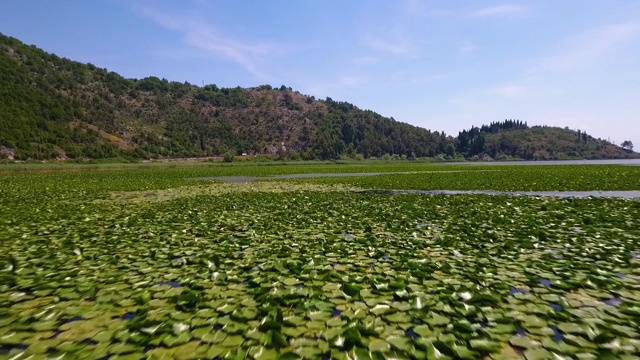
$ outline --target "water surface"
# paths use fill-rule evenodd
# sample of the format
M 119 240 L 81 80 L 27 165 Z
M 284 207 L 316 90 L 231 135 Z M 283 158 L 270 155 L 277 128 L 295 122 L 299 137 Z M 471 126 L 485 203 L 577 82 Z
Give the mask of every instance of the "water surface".
M 440 195 L 455 195 L 466 194 L 497 195 L 520 196 L 534 196 L 551 197 L 574 198 L 618 198 L 633 199 L 640 198 L 640 191 L 636 190 L 626 191 L 541 191 L 503 191 L 481 190 L 399 190 L 375 189 L 373 190 L 363 190 L 357 192 L 364 193 L 388 194 L 392 195 L 405 194 Z

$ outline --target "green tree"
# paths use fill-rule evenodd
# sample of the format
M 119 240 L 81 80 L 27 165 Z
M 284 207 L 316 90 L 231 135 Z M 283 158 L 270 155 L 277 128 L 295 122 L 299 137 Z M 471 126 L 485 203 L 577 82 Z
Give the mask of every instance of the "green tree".
M 229 151 L 224 154 L 224 156 L 223 161 L 226 162 L 230 163 L 234 161 L 235 161 L 235 151 Z
M 455 146 L 451 143 L 449 143 L 445 146 L 444 151 L 445 155 L 446 155 L 452 158 L 455 158 L 456 154 Z

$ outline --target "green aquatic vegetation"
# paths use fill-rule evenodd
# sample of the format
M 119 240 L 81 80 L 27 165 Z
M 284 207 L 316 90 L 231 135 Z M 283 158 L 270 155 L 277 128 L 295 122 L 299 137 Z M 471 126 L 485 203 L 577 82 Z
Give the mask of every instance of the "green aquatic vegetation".
M 161 171 L 141 174 L 125 170 L 112 173 L 3 174 L 0 224 L 0 356 L 44 358 L 253 358 L 257 359 L 374 358 L 580 358 L 588 355 L 631 358 L 640 352 L 638 325 L 640 317 L 640 261 L 638 257 L 640 201 L 612 199 L 560 199 L 474 195 L 444 196 L 358 194 L 346 187 L 299 182 L 262 182 L 239 184 L 182 181 L 183 172 Z
M 304 179 L 305 183 L 328 184 L 339 184 L 368 189 L 392 189 L 439 190 L 486 190 L 509 191 L 570 191 L 607 190 L 640 190 L 640 166 L 604 165 L 591 165 L 587 166 L 571 165 L 554 165 L 550 166 L 504 166 L 482 167 L 485 171 L 471 171 L 460 173 L 443 171 L 425 172 L 420 172 L 412 174 L 395 174 L 366 177 Z M 467 166 L 466 170 L 477 170 L 475 166 Z
M 107 203 L 117 202 L 128 203 L 153 203 L 169 201 L 185 197 L 204 196 L 221 196 L 245 192 L 256 192 L 279 193 L 306 191 L 341 192 L 356 191 L 360 189 L 351 188 L 338 184 L 294 184 L 286 182 L 270 181 L 257 181 L 250 183 L 233 184 L 221 182 L 213 182 L 203 185 L 186 186 L 174 188 L 154 190 L 111 192 L 107 198 L 98 200 L 98 202 Z

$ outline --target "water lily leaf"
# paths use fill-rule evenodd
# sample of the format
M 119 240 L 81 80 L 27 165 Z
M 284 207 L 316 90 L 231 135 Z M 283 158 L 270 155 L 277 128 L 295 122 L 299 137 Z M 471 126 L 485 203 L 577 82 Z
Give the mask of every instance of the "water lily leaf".
M 290 344 L 291 347 L 294 348 L 309 346 L 318 346 L 323 343 L 322 342 L 314 338 L 304 337 L 300 337 L 302 338 L 291 339 Z
M 248 329 L 248 325 L 247 324 L 234 322 L 226 325 L 223 327 L 223 331 L 230 335 L 243 334 Z
M 427 358 L 430 359 L 449 359 L 451 358 L 447 356 L 441 352 L 440 351 L 440 350 L 435 347 L 433 343 L 432 343 L 427 346 Z
M 322 350 L 316 347 L 302 347 L 294 349 L 295 353 L 306 359 L 312 359 L 317 358 L 322 354 Z
M 526 359 L 529 360 L 535 360 L 550 359 L 552 358 L 551 353 L 543 349 L 527 349 L 524 354 Z
M 491 334 L 497 335 L 504 334 L 512 334 L 516 332 L 517 332 L 516 326 L 514 324 L 510 323 L 503 323 L 499 324 L 493 325 L 489 328 Z M 533 333 L 533 329 L 535 329 L 535 327 L 533 328 L 527 328 L 527 330 Z
M 221 357 L 224 354 L 228 351 L 228 349 L 224 347 L 220 346 L 211 346 L 207 351 L 205 357 L 209 359 L 213 359 Z
M 610 328 L 615 334 L 629 338 L 637 338 L 640 336 L 636 330 L 631 327 L 622 325 L 611 325 Z
M 418 335 L 422 337 L 427 337 L 433 334 L 433 331 L 426 325 L 418 325 L 413 328 L 413 331 Z
M 473 294 L 473 296 L 468 301 L 469 303 L 476 304 L 489 305 L 487 306 L 495 305 L 499 303 L 499 299 L 495 296 L 491 294 L 483 293 L 479 293 L 477 294 Z
M 384 352 L 389 350 L 391 345 L 387 342 L 383 340 L 379 339 L 375 339 L 369 342 L 369 348 L 371 351 Z
M 234 335 L 229 335 L 231 336 L 226 336 L 220 343 L 221 346 L 232 348 L 237 347 L 243 343 L 244 342 L 244 338 L 240 336 Z
M 263 345 L 269 348 L 279 348 L 287 346 L 288 344 L 287 338 L 283 334 L 276 330 L 269 330 L 265 335 L 263 339 Z
M 217 311 L 224 314 L 229 314 L 236 310 L 237 308 L 237 306 L 230 304 L 224 304 L 216 309 L 216 311 Z
M 450 323 L 450 319 L 437 313 L 433 313 L 431 317 L 426 319 L 425 322 L 432 326 L 441 326 L 446 325 Z
M 354 348 L 350 350 L 348 354 L 348 358 L 352 359 L 363 360 L 371 360 L 372 358 L 371 354 L 367 351 L 363 349 L 359 348 Z
M 201 339 L 212 331 L 212 329 L 208 327 L 201 327 L 203 328 L 198 328 L 193 330 L 191 333 L 194 338 Z
M 412 301 L 410 307 L 417 310 L 421 310 L 424 306 L 423 301 L 420 297 L 416 296 Z
M 353 297 L 359 295 L 361 288 L 358 286 L 354 284 L 349 284 L 347 283 L 342 285 L 342 291 L 347 295 Z
M 486 351 L 491 352 L 498 351 L 501 347 L 499 343 L 497 342 L 486 339 L 471 339 L 473 340 L 469 340 L 469 344 L 472 349 L 479 351 Z
M 257 329 L 255 328 L 251 328 L 253 329 L 248 329 L 244 334 L 245 338 L 261 342 L 265 335 L 265 333 L 261 332 Z
M 113 344 L 108 347 L 108 352 L 111 354 L 125 354 L 132 353 L 143 350 L 137 346 L 131 345 L 133 344 L 121 343 L 115 343 L 117 344 Z
M 345 330 L 339 327 L 335 327 L 337 328 L 329 328 L 323 331 L 322 332 L 322 336 L 325 340 L 329 341 L 332 340 L 343 333 L 344 331 Z
M 306 326 L 308 329 L 317 330 L 324 330 L 325 328 L 325 323 L 321 321 L 311 321 L 307 323 Z
M 546 327 L 547 323 L 543 320 L 533 315 L 525 315 L 520 318 L 520 319 L 522 323 L 526 328 L 537 327 Z
M 370 312 L 377 316 L 378 316 L 391 312 L 392 310 L 390 306 L 386 304 L 377 304 L 371 308 Z
M 259 360 L 273 360 L 278 359 L 278 352 L 274 349 L 269 349 L 265 347 L 260 346 L 256 346 L 249 349 L 249 353 L 254 359 Z
M 172 347 L 181 345 L 185 344 L 191 340 L 191 335 L 188 333 L 184 332 L 177 336 L 172 335 L 168 335 L 163 338 L 162 340 L 162 344 L 167 347 Z
M 392 314 L 384 316 L 384 319 L 392 323 L 407 323 L 411 321 L 411 316 L 405 313 L 399 312 L 397 312 Z
M 256 318 L 258 314 L 258 310 L 254 308 L 246 307 L 241 310 L 242 311 L 235 310 L 231 315 L 232 318 L 237 319 L 243 321 L 248 321 Z
M 470 360 L 475 359 L 478 357 L 478 353 L 469 349 L 465 346 L 460 345 L 456 345 L 452 347 L 454 353 L 457 358 L 465 360 Z
M 51 350 L 55 349 L 61 342 L 61 340 L 55 339 L 44 339 L 29 345 L 28 349 L 29 353 L 36 354 L 45 354 Z M 20 343 L 15 344 L 2 344 L 5 345 L 19 345 Z M 108 355 L 105 348 L 104 356 Z
M 598 346 L 597 345 L 579 336 L 568 334 L 563 337 L 563 340 L 569 345 L 577 347 L 581 349 L 594 349 Z
M 174 358 L 173 353 L 174 355 L 175 350 L 171 348 L 159 348 L 161 347 L 150 350 L 146 353 L 146 357 L 147 356 L 151 359 L 163 360 L 168 359 L 172 359 Z
M 297 354 L 293 352 L 284 352 L 279 355 L 277 359 L 280 360 L 296 360 L 301 359 L 300 355 Z
M 174 323 L 172 327 L 174 335 L 179 336 L 180 334 L 189 330 L 189 325 L 185 324 L 186 323 L 176 322 L 178 323 Z
M 326 320 L 326 325 L 330 327 L 344 326 L 347 322 L 348 321 L 343 320 L 339 317 L 334 317 L 327 321 Z
M 412 309 L 413 306 L 412 303 L 406 302 L 396 301 L 396 302 L 391 304 L 391 307 L 396 310 L 399 311 L 407 311 L 411 309 Z
M 212 318 L 214 318 L 218 316 L 218 314 L 215 310 L 211 309 L 199 309 L 195 314 L 195 316 L 207 319 Z
M 99 332 L 91 338 L 95 341 L 102 343 L 109 343 L 112 338 L 113 340 L 114 336 L 114 332 L 109 330 L 104 330 Z
M 293 338 L 301 337 L 300 336 L 309 330 L 305 327 L 284 327 L 280 330 L 283 334 Z
M 307 314 L 307 317 L 312 320 L 317 321 L 324 321 L 328 320 L 332 318 L 332 313 L 324 311 L 315 311 Z
M 45 322 L 41 322 L 35 323 L 31 328 L 35 331 L 49 331 L 58 329 L 58 322 L 56 321 L 47 321 Z M 63 331 L 68 329 L 69 328 L 64 328 L 64 324 L 63 326 L 59 328 Z
M 533 340 L 530 338 L 526 336 L 514 336 L 508 341 L 511 345 L 526 349 L 538 347 L 540 346 L 540 342 Z
M 143 358 L 145 358 L 145 354 L 142 352 L 136 352 L 138 353 L 119 354 L 109 357 L 109 359 L 122 360 L 137 360 Z M 93 357 L 95 353 L 92 353 Z
M 410 348 L 410 344 L 408 338 L 404 337 L 396 336 L 392 336 L 385 339 L 394 348 L 398 350 L 406 351 Z
M 555 353 L 571 355 L 572 354 L 576 354 L 580 352 L 582 348 L 575 347 L 570 345 L 563 341 L 558 342 L 548 338 L 542 340 L 542 346 L 546 349 Z
M 301 281 L 295 278 L 288 278 L 284 280 L 283 279 L 283 283 L 288 286 L 295 286 L 302 283 Z
M 341 285 L 336 283 L 326 283 L 322 288 L 323 291 L 326 292 L 331 292 L 339 290 L 341 287 Z
M 556 326 L 563 332 L 569 334 L 586 334 L 586 330 L 585 326 L 577 324 L 571 323 L 561 323 Z

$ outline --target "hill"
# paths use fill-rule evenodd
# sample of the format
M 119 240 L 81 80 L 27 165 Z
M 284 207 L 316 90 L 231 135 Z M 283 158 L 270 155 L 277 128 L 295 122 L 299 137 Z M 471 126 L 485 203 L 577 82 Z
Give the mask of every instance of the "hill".
M 516 158 L 530 160 L 583 159 L 637 158 L 639 154 L 616 145 L 602 139 L 597 139 L 580 130 L 572 130 L 565 128 L 542 126 L 529 127 L 526 122 L 515 120 L 506 120 L 502 122 L 496 122 L 460 132 L 457 138 L 456 149 L 458 153 L 467 157 L 482 157 L 486 155 L 494 159 Z
M 213 84 L 202 87 L 151 77 L 140 80 L 128 79 L 108 70 L 58 57 L 32 46 L 27 46 L 16 39 L 0 35 L 0 147 L 17 159 L 88 158 L 106 158 L 120 156 L 139 158 L 183 157 L 220 155 L 230 151 L 240 154 L 270 153 L 282 156 L 298 155 L 306 159 L 329 159 L 359 153 L 366 157 L 387 154 L 434 156 L 443 152 L 445 145 L 453 140 L 441 134 L 384 117 L 372 111 L 360 109 L 351 104 L 330 99 L 321 101 L 283 86 L 277 89 L 265 85 L 255 88 L 220 88 Z
M 266 85 L 253 88 L 221 88 L 213 84 L 201 86 L 151 77 L 143 79 L 128 79 L 108 70 L 62 58 L 0 33 L 0 157 L 14 160 L 125 157 L 135 159 L 216 156 L 228 153 L 241 154 L 272 154 L 279 157 L 311 159 L 332 159 L 344 156 L 380 157 L 386 154 L 411 157 L 455 157 L 460 154 L 470 157 L 487 154 L 493 157 L 512 156 L 527 158 L 553 158 L 561 156 L 624 157 L 631 154 L 615 146 L 590 137 L 586 145 L 565 146 L 554 138 L 566 136 L 543 127 L 540 134 L 534 129 L 502 129 L 498 132 L 474 130 L 462 133 L 456 138 L 388 118 L 369 110 L 360 109 L 352 104 L 331 99 L 319 100 L 283 86 L 276 88 Z M 468 141 L 478 142 L 472 149 Z

